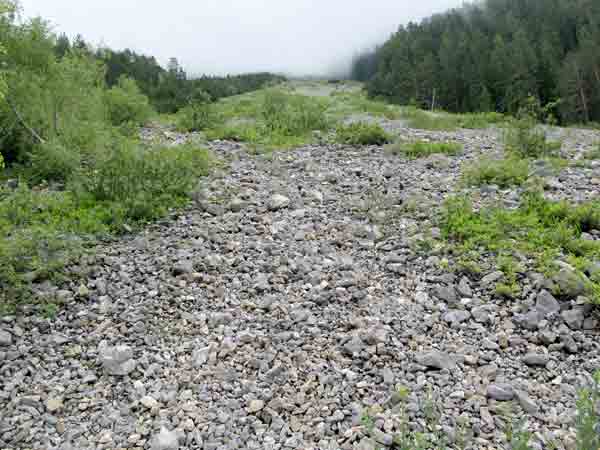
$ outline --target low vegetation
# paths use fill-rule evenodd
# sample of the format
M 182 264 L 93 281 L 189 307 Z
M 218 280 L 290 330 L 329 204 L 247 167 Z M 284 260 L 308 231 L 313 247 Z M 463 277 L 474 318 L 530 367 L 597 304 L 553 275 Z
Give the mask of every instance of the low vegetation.
M 504 272 L 511 286 L 515 285 L 519 264 L 519 255 L 534 259 L 540 272 L 549 274 L 556 270 L 555 261 L 565 260 L 578 269 L 587 285 L 588 294 L 595 302 L 600 302 L 600 280 L 592 279 L 583 276 L 594 261 L 600 257 L 600 243 L 582 238 L 582 233 L 600 229 L 600 203 L 587 203 L 575 206 L 564 201 L 556 202 L 546 200 L 541 194 L 534 192 L 523 193 L 521 205 L 515 209 L 507 209 L 497 206 L 483 207 L 479 210 L 474 209 L 470 200 L 464 197 L 456 197 L 449 200 L 444 209 L 441 223 L 444 235 L 453 245 L 455 251 L 473 261 L 475 265 L 486 256 L 491 255 L 498 258 L 498 265 Z
M 4 237 L 0 242 L 0 259 L 3 263 L 0 269 L 0 284 L 6 307 L 12 308 L 18 300 L 27 296 L 28 282 L 60 277 L 62 267 L 71 259 L 80 255 L 85 246 L 92 243 L 98 238 L 127 231 L 136 226 L 163 216 L 171 209 L 185 204 L 199 177 L 207 174 L 211 161 L 209 154 L 204 150 L 190 147 L 144 149 L 132 143 L 121 143 L 109 156 L 95 166 L 95 170 L 69 179 L 67 189 L 57 190 L 42 186 L 30 187 L 24 179 L 16 191 L 0 190 L 0 232 Z
M 235 97 L 214 105 L 214 112 L 218 117 L 213 126 L 206 129 L 206 135 L 211 139 L 221 139 L 243 141 L 266 150 L 270 150 L 278 148 L 287 148 L 311 142 L 315 139 L 314 131 L 326 131 L 330 129 L 331 123 L 326 114 L 327 103 L 319 98 L 295 94 L 281 89 L 268 89 L 251 96 Z
M 597 144 L 595 148 L 589 151 L 585 154 L 585 158 L 589 160 L 600 160 L 600 144 Z
M 506 151 L 522 158 L 535 158 L 552 157 L 556 155 L 561 147 L 561 142 L 551 142 L 547 140 L 545 132 L 537 126 L 536 120 L 531 116 L 525 115 L 518 119 L 512 121 L 511 126 L 506 129 L 505 134 L 505 141 Z
M 448 435 L 441 423 L 444 402 L 432 392 L 428 392 L 425 399 L 420 403 L 421 431 L 416 431 L 409 421 L 408 407 L 410 390 L 398 384 L 388 400 L 394 404 L 395 417 L 399 422 L 399 431 L 393 435 L 393 448 L 401 450 L 445 450 L 449 448 L 465 449 L 471 447 L 476 436 L 467 422 L 458 417 L 453 435 Z M 600 437 L 596 430 L 600 423 L 600 418 L 596 411 L 597 402 L 600 401 L 600 372 L 595 372 L 591 386 L 579 390 L 575 417 L 576 431 L 576 450 L 596 450 L 600 444 Z M 511 450 L 532 450 L 538 447 L 533 444 L 533 434 L 525 429 L 526 420 L 513 404 L 509 403 L 498 407 L 496 416 L 500 421 L 506 444 Z M 383 408 L 377 404 L 363 410 L 360 420 L 360 425 L 366 435 L 376 436 L 376 423 Z M 557 442 L 548 442 L 549 448 L 556 448 Z
M 389 143 L 392 138 L 379 124 L 364 122 L 355 122 L 350 124 L 338 126 L 336 130 L 336 138 L 338 142 L 350 145 L 383 145 Z
M 466 166 L 463 170 L 463 180 L 465 184 L 471 186 L 494 185 L 504 188 L 521 185 L 528 179 L 529 173 L 529 162 L 520 158 L 510 157 L 503 159 L 494 159 L 487 157 L 483 157 L 477 161 Z
M 414 142 L 402 142 L 402 141 L 386 146 L 386 153 L 397 155 L 403 155 L 409 159 L 424 158 L 436 154 L 442 154 L 452 156 L 460 154 L 462 151 L 462 147 L 460 144 L 452 142 L 435 142 L 419 140 Z
M 435 131 L 453 131 L 460 128 L 473 129 L 479 129 L 486 128 L 492 125 L 501 124 L 507 120 L 504 115 L 497 113 L 492 113 L 451 114 L 441 111 L 437 111 L 431 112 L 418 109 L 414 107 L 405 107 L 402 111 L 401 117 L 408 121 L 409 127 L 414 128 Z

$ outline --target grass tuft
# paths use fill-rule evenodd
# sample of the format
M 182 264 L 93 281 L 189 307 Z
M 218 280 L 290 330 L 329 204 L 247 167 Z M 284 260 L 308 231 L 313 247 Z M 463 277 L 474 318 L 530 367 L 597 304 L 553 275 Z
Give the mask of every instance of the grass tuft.
M 386 151 L 391 154 L 396 155 L 403 155 L 410 159 L 423 158 L 435 154 L 443 154 L 453 156 L 460 154 L 462 151 L 462 147 L 460 144 L 451 142 L 440 142 L 417 141 L 413 142 L 399 142 L 386 146 Z
M 352 145 L 383 145 L 391 141 L 391 136 L 379 125 L 375 123 L 360 122 L 356 122 L 348 125 L 341 125 L 336 128 L 336 140 L 341 143 Z
M 465 184 L 471 186 L 496 185 L 503 189 L 512 186 L 520 186 L 527 180 L 529 173 L 529 164 L 527 160 L 511 157 L 504 159 L 494 159 L 485 157 L 465 167 L 463 174 L 463 180 Z

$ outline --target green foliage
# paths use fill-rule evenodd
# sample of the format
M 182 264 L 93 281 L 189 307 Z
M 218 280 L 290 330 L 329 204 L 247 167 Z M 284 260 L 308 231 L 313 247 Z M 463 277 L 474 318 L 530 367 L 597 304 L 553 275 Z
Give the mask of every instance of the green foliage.
M 459 114 L 457 118 L 458 122 L 460 128 L 471 129 L 481 129 L 486 128 L 492 125 L 502 124 L 506 122 L 507 119 L 506 115 L 495 112 L 482 112 L 478 113 Z
M 530 115 L 525 115 L 519 119 L 513 120 L 505 133 L 505 145 L 508 152 L 523 158 L 534 158 L 549 157 L 555 155 L 561 146 L 561 143 L 547 141 L 545 132 L 537 127 L 535 120 Z
M 512 186 L 520 186 L 528 179 L 529 171 L 529 161 L 514 157 L 510 157 L 505 159 L 493 159 L 488 157 L 484 157 L 467 166 L 463 172 L 463 179 L 466 184 L 471 186 L 496 185 L 502 188 L 506 188 Z
M 434 154 L 443 154 L 453 156 L 460 154 L 462 151 L 462 147 L 459 143 L 446 142 L 414 141 L 416 142 L 399 142 L 386 147 L 386 152 L 393 154 L 402 154 L 411 159 L 422 158 L 430 156 Z
M 328 103 L 325 99 L 294 94 L 278 89 L 267 89 L 253 93 L 224 99 L 213 105 L 213 112 L 219 118 L 208 127 L 204 131 L 208 139 L 222 139 L 246 142 L 255 147 L 267 150 L 278 148 L 288 148 L 305 144 L 316 139 L 315 132 L 328 130 L 331 126 L 331 122 L 325 113 Z
M 406 108 L 403 113 L 403 117 L 408 120 L 408 126 L 411 128 L 436 131 L 452 131 L 458 128 L 458 123 L 456 119 L 448 114 L 438 113 L 432 113 L 414 108 Z
M 459 128 L 472 129 L 481 129 L 486 128 L 492 125 L 504 123 L 507 119 L 503 114 L 491 112 L 486 112 L 463 114 L 453 114 L 441 111 L 437 111 L 431 112 L 418 109 L 414 107 L 405 107 L 400 115 L 408 121 L 408 127 L 434 131 L 453 131 Z
M 110 155 L 97 166 L 94 171 L 80 180 L 79 187 L 83 194 L 88 194 L 97 202 L 113 202 L 119 204 L 125 219 L 144 220 L 154 219 L 163 215 L 169 206 L 177 206 L 189 193 L 198 178 L 207 174 L 210 160 L 207 153 L 192 146 L 179 146 L 171 148 L 155 148 L 147 150 L 134 145 L 124 143 L 113 149 Z
M 264 126 L 268 132 L 288 136 L 300 136 L 308 132 L 328 129 L 329 125 L 326 115 L 325 116 L 326 105 L 316 99 L 310 98 L 306 96 L 287 94 L 279 90 L 270 90 L 265 93 L 260 110 Z
M 82 163 L 82 157 L 81 153 L 65 146 L 57 139 L 55 138 L 35 147 L 35 151 L 30 154 L 30 165 L 27 172 L 28 178 L 34 184 L 42 183 L 48 181 L 55 181 L 61 183 L 65 183 L 80 171 Z
M 332 100 L 327 110 L 328 114 L 337 119 L 344 119 L 350 116 L 366 114 L 373 116 L 394 120 L 401 117 L 401 112 L 399 107 L 388 103 L 381 99 L 369 99 L 363 91 L 357 90 L 355 91 L 343 91 L 338 93 L 334 92 L 331 96 Z
M 485 207 L 476 212 L 468 199 L 458 197 L 448 200 L 444 209 L 441 224 L 444 237 L 455 245 L 459 254 L 479 254 L 486 252 L 497 255 L 500 259 L 498 265 L 504 271 L 508 285 L 500 288 L 503 294 L 507 292 L 507 287 L 513 288 L 516 281 L 515 275 L 518 270 L 514 258 L 515 252 L 528 256 L 536 260 L 540 270 L 547 273 L 554 269 L 548 265 L 561 256 L 581 258 L 586 263 L 600 258 L 600 246 L 597 242 L 581 239 L 581 232 L 600 229 L 600 205 L 596 203 L 586 203 L 574 206 L 564 202 L 555 202 L 547 200 L 537 193 L 525 193 L 520 207 L 515 209 L 506 209 L 499 207 Z M 595 301 L 600 301 L 597 296 L 599 285 L 592 280 L 588 288 Z
M 338 126 L 336 130 L 336 138 L 338 142 L 350 145 L 383 145 L 391 141 L 391 137 L 378 123 L 359 122 L 355 122 L 350 124 Z
M 215 126 L 220 123 L 220 119 L 212 104 L 208 103 L 194 103 L 180 110 L 177 115 L 177 128 L 182 131 L 190 132 L 199 131 L 203 131 Z
M 0 268 L 0 302 L 13 302 L 26 295 L 29 281 L 59 276 L 62 268 L 68 260 L 81 254 L 86 244 L 92 243 L 96 237 L 123 231 L 126 224 L 133 225 L 160 217 L 173 207 L 181 206 L 187 200 L 199 177 L 207 174 L 211 161 L 207 151 L 190 146 L 145 149 L 123 140 L 115 144 L 110 153 L 94 169 L 73 179 L 67 191 L 36 190 L 30 189 L 23 182 L 17 191 L 4 194 L 0 202 L 0 259 L 3 263 Z
M 593 385 L 589 388 L 581 390 L 578 397 L 577 404 L 577 412 L 575 421 L 577 432 L 576 442 L 577 446 L 577 450 L 581 450 L 596 449 L 600 447 L 600 434 L 597 432 L 600 425 L 600 417 L 597 411 L 597 406 L 600 399 L 600 372 L 596 372 L 594 376 Z
M 148 98 L 142 93 L 133 79 L 123 76 L 119 79 L 117 84 L 105 92 L 105 102 L 110 122 L 115 126 L 132 124 L 136 126 L 145 124 L 152 115 L 152 110 Z

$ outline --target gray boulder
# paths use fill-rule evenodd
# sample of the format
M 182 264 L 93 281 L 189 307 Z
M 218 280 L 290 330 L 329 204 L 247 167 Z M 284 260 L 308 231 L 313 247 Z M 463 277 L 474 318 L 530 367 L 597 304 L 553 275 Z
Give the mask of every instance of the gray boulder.
M 421 353 L 417 354 L 415 357 L 416 362 L 420 365 L 428 368 L 441 370 L 442 369 L 450 369 L 454 368 L 456 364 L 450 355 L 437 351 L 431 351 L 433 352 Z

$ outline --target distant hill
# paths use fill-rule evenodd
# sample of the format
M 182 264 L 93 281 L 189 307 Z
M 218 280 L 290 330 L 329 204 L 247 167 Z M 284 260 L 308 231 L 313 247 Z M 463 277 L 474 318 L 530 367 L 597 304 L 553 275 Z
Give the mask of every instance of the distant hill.
M 563 122 L 577 122 L 600 121 L 600 2 L 596 0 L 487 0 L 480 3 L 470 5 L 403 26 L 383 45 L 373 52 L 363 54 L 355 59 L 352 71 L 354 79 L 367 80 L 368 94 L 404 104 L 411 103 L 430 108 L 435 95 L 436 106 L 456 112 L 495 110 L 514 114 L 529 96 L 537 98 L 541 105 L 549 105 L 547 111 Z

